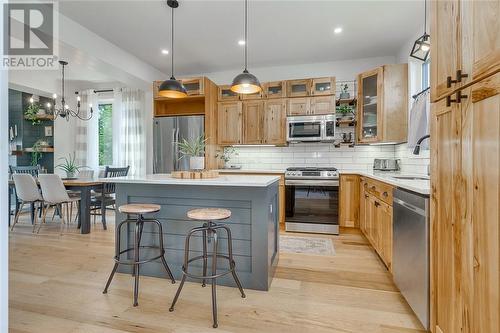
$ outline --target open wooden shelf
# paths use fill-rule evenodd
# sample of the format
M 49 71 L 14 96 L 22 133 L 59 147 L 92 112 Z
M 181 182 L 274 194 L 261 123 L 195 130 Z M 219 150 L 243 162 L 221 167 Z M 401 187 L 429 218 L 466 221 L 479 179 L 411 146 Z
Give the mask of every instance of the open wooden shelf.
M 356 120 L 354 119 L 337 119 L 336 122 L 336 126 L 339 127 L 350 127 L 355 126 L 356 122 Z
M 353 105 L 356 103 L 356 98 L 351 98 L 347 99 L 337 99 L 336 101 L 336 105 L 339 106 L 342 104 L 346 104 Z
M 39 152 L 50 153 L 54 152 L 54 147 L 42 147 L 37 150 Z M 24 152 L 28 152 L 31 153 L 36 151 L 32 148 L 26 148 L 25 147 Z
M 39 120 L 54 120 L 54 115 L 50 114 L 47 114 L 43 115 L 36 115 L 36 117 L 35 118 Z M 28 120 L 32 120 L 30 119 L 28 119 L 25 115 L 24 119 Z

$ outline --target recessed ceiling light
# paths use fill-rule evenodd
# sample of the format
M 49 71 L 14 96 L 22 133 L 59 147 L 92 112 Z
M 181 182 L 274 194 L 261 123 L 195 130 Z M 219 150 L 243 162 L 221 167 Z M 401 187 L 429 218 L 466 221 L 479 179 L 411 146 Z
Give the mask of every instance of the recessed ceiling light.
M 239 39 L 238 44 L 242 46 L 245 45 L 245 40 L 240 40 Z
M 334 29 L 334 33 L 337 34 L 341 33 L 343 31 L 342 27 L 338 27 Z
M 167 55 L 169 54 L 169 51 L 165 49 L 162 49 L 161 52 L 162 54 Z

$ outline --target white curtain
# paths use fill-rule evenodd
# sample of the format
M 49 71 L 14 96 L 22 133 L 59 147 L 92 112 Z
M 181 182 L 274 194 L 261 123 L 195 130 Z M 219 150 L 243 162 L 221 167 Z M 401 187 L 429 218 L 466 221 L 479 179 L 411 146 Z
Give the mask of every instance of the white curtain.
M 76 161 L 77 165 L 89 167 L 97 173 L 99 168 L 98 155 L 98 120 L 99 116 L 98 105 L 98 95 L 91 89 L 80 92 L 81 101 L 80 114 L 83 118 L 87 118 L 90 112 L 90 104 L 92 105 L 93 115 L 90 120 L 83 120 L 76 118 L 75 149 Z
M 142 90 L 125 88 L 121 89 L 114 89 L 113 118 L 114 128 L 112 133 L 119 135 L 114 135 L 113 142 L 113 156 L 114 164 L 120 166 L 130 166 L 129 175 L 144 175 L 146 171 L 145 117 L 144 116 L 145 111 L 144 94 Z

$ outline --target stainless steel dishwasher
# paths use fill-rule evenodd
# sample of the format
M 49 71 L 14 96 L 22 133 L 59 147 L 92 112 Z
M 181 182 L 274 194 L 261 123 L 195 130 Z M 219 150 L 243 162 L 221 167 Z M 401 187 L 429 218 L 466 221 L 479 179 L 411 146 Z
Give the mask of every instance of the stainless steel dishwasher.
M 393 272 L 394 280 L 399 289 L 425 328 L 429 330 L 429 301 L 430 297 L 429 280 L 429 197 L 398 188 L 394 190 L 393 201 Z

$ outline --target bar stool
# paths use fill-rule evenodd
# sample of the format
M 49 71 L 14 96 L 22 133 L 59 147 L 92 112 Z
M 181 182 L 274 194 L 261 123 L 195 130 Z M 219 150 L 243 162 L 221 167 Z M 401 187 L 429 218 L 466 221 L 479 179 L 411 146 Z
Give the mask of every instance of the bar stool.
M 205 280 L 211 280 L 212 288 L 212 301 L 213 323 L 214 328 L 218 328 L 217 313 L 216 286 L 216 279 L 225 275 L 231 273 L 239 289 L 242 298 L 246 297 L 241 284 L 235 271 L 235 262 L 233 258 L 232 245 L 232 238 L 230 229 L 225 225 L 219 224 L 212 222 L 218 220 L 225 220 L 231 216 L 231 211 L 226 209 L 216 208 L 204 208 L 202 209 L 196 209 L 192 210 L 187 213 L 188 218 L 199 221 L 205 221 L 202 227 L 196 227 L 191 229 L 186 236 L 184 262 L 182 269 L 183 276 L 169 311 L 172 312 L 181 292 L 185 281 L 187 277 L 202 280 L 202 286 L 205 287 Z M 189 258 L 190 243 L 190 239 L 194 234 L 202 232 L 203 250 L 203 255 Z M 228 245 L 228 256 L 217 253 L 218 239 L 217 230 L 222 229 L 226 230 Z M 203 276 L 195 275 L 188 273 L 188 264 L 197 260 L 203 260 Z M 211 234 L 213 239 L 212 263 L 211 275 L 207 275 L 207 265 L 208 261 L 207 244 L 210 240 Z M 228 260 L 230 266 L 228 270 L 217 274 L 217 258 L 223 258 Z
M 145 219 L 142 215 L 158 212 L 162 208 L 158 205 L 152 204 L 127 204 L 119 207 L 119 212 L 131 215 L 136 215 L 137 219 L 132 219 L 128 218 L 120 223 L 116 229 L 116 241 L 115 254 L 114 258 L 115 262 L 114 266 L 106 284 L 103 294 L 106 294 L 109 286 L 119 265 L 122 264 L 134 266 L 133 273 L 135 278 L 134 291 L 134 297 L 133 306 L 138 306 L 139 270 L 139 265 L 147 263 L 160 258 L 166 271 L 173 284 L 176 282 L 164 257 L 165 251 L 163 244 L 163 235 L 161 223 L 155 219 Z M 141 240 L 144 223 L 152 223 L 158 225 L 158 232 L 159 246 L 141 245 Z M 135 239 L 133 247 L 122 250 L 120 245 L 121 235 L 121 229 L 123 225 L 130 223 L 135 223 Z M 159 249 L 159 254 L 151 258 L 140 260 L 140 248 Z M 134 260 L 123 260 L 119 258 L 121 254 L 130 252 L 134 252 Z

